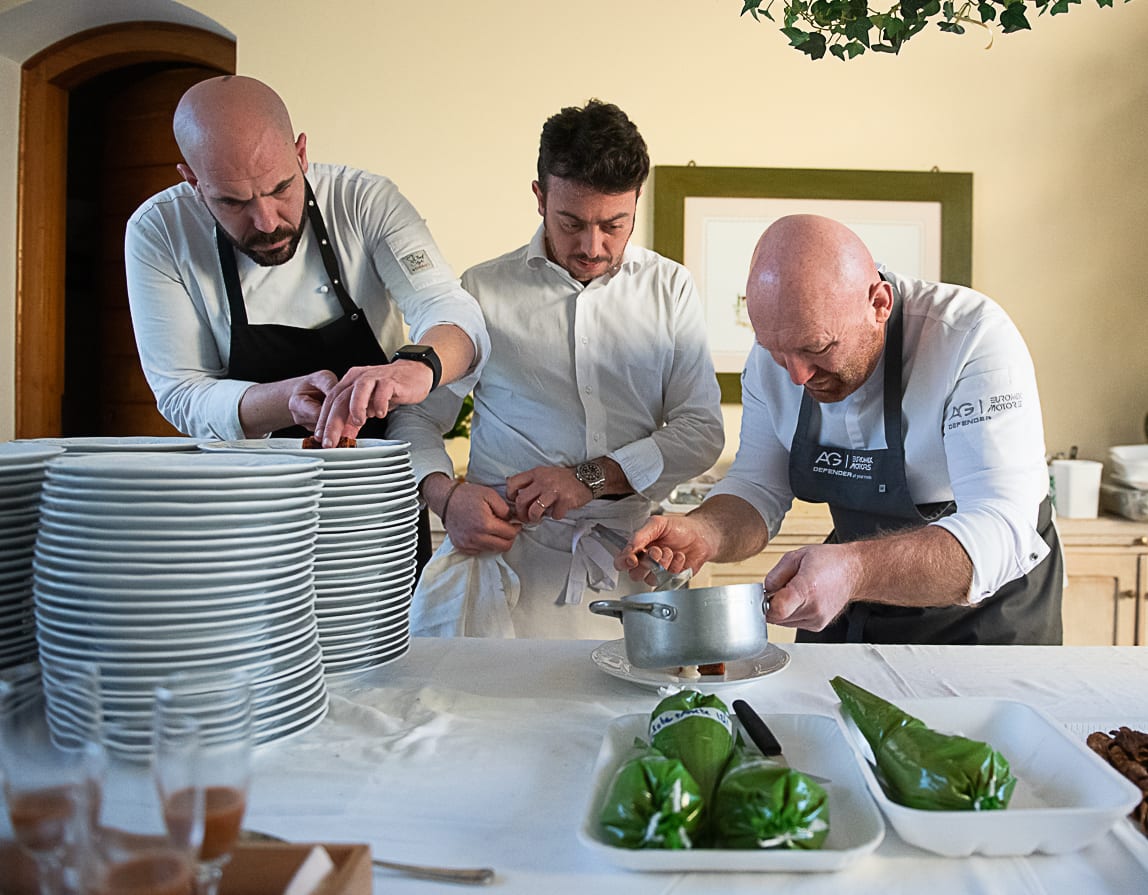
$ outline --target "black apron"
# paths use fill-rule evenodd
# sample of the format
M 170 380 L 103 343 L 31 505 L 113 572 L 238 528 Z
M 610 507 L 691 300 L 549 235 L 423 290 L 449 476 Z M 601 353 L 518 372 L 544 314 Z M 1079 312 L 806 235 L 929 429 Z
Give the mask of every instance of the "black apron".
M 261 383 L 275 382 L 327 369 L 341 378 L 351 367 L 386 364 L 389 360 L 371 330 L 365 315 L 347 292 L 327 229 L 309 183 L 305 179 L 307 219 L 317 240 L 326 274 L 343 313 L 341 317 L 314 330 L 278 324 L 249 324 L 242 294 L 234 248 L 219 226 L 215 230 L 217 250 L 227 294 L 231 323 L 228 378 Z M 419 574 L 431 554 L 429 518 L 424 507 L 419 516 L 417 568 Z M 386 419 L 368 418 L 358 434 L 363 437 L 385 438 Z M 271 433 L 277 437 L 304 437 L 311 433 L 300 426 L 290 426 Z
M 790 456 L 789 471 L 791 490 L 799 500 L 828 504 L 835 526 L 826 543 L 849 542 L 869 537 L 917 528 L 956 511 L 956 503 L 914 504 L 907 483 L 902 428 L 902 304 L 898 297 L 886 326 L 884 385 L 885 450 L 857 450 L 816 444 L 810 436 L 810 422 L 817 403 L 804 393 Z M 1039 509 L 1038 531 L 1050 549 L 1049 555 L 1028 574 L 1007 584 L 975 606 L 908 607 L 862 602 L 851 603 L 840 617 L 820 632 L 797 630 L 798 642 L 853 642 L 955 644 L 1060 644 L 1062 640 L 1061 602 L 1064 564 L 1047 496 Z

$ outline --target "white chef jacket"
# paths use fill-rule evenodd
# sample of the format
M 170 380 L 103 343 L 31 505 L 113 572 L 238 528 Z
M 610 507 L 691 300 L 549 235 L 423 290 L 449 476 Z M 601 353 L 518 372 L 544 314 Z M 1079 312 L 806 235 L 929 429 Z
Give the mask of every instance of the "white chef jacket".
M 632 487 L 646 500 L 635 515 L 633 498 L 626 499 L 624 531 L 633 531 L 648 515 L 651 503 L 666 498 L 676 485 L 712 467 L 725 443 L 719 392 L 710 354 L 700 300 L 686 268 L 647 249 L 628 244 L 619 269 L 583 285 L 546 256 L 542 226 L 528 245 L 466 271 L 462 281 L 484 309 L 491 340 L 490 358 L 475 388 L 468 481 L 501 488 L 509 476 L 540 465 L 570 466 L 605 455 L 619 463 Z M 506 558 L 522 582 L 522 598 L 512 615 L 519 636 L 619 636 L 618 622 L 593 616 L 578 602 L 584 582 L 597 589 L 593 577 L 571 584 L 566 577 L 591 562 L 577 548 L 586 526 L 545 520 L 541 531 L 523 532 Z M 460 402 L 451 396 L 434 394 L 421 405 L 401 408 L 392 415 L 390 436 L 409 441 L 417 480 L 435 471 L 454 474 L 440 435 L 452 425 Z M 597 500 L 577 514 L 588 525 L 595 513 L 614 514 Z M 566 610 L 547 622 L 538 602 Z M 434 571 L 429 565 L 418 588 L 425 590 Z M 618 594 L 629 592 L 628 581 L 615 584 Z M 583 624 L 597 619 L 596 635 Z
M 125 252 L 129 301 L 142 365 L 162 415 L 184 434 L 228 440 L 245 437 L 238 416 L 239 401 L 252 382 L 227 379 L 231 330 L 230 312 L 215 240 L 213 218 L 190 184 L 180 183 L 150 198 L 133 214 L 126 227 Z M 362 310 L 383 350 L 389 355 L 404 343 L 404 319 L 415 342 L 435 324 L 455 324 L 468 334 L 476 349 L 476 365 L 468 377 L 450 386 L 465 396 L 490 349 L 478 304 L 464 290 L 439 251 L 423 219 L 388 178 L 344 166 L 311 164 L 306 172 L 328 230 L 348 293 Z M 263 267 L 237 251 L 235 259 L 250 324 L 276 323 L 301 328 L 319 328 L 343 314 L 328 280 L 313 230 L 305 221 L 296 255 L 283 265 Z
M 1036 529 L 1039 506 L 1049 491 L 1041 412 L 1033 364 L 1022 336 L 1002 308 L 986 296 L 965 287 L 911 279 L 881 269 L 903 304 L 904 327 L 902 416 L 907 480 L 915 504 L 956 500 L 956 513 L 931 523 L 949 531 L 962 545 L 974 565 L 968 602 L 977 603 L 1037 566 L 1050 551 Z M 761 346 L 753 345 L 742 375 L 743 415 L 738 453 L 727 475 L 708 494 L 733 494 L 752 504 L 775 535 L 793 499 L 788 473 L 789 451 L 796 428 L 803 391 Z M 883 401 L 884 357 L 862 387 L 841 402 L 816 405 L 820 428 L 810 433 L 818 443 L 860 450 L 885 448 Z

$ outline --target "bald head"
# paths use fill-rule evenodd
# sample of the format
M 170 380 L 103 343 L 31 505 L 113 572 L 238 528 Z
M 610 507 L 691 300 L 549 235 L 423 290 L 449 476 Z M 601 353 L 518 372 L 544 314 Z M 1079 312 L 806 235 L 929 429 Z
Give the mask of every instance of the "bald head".
M 295 138 L 287 108 L 278 94 L 265 84 L 253 78 L 237 76 L 223 76 L 199 82 L 186 91 L 176 109 L 173 121 L 173 132 L 185 162 L 198 178 L 224 181 L 248 179 L 261 173 L 260 168 L 272 165 L 275 158 L 283 153 L 295 155 Z
M 746 288 L 747 309 L 758 344 L 768 350 L 776 362 L 786 367 L 793 382 L 804 386 L 819 401 L 839 401 L 861 385 L 878 362 L 884 342 L 884 325 L 892 305 L 892 291 L 881 279 L 868 249 L 857 235 L 837 221 L 814 215 L 793 215 L 778 219 L 761 236 L 754 252 Z

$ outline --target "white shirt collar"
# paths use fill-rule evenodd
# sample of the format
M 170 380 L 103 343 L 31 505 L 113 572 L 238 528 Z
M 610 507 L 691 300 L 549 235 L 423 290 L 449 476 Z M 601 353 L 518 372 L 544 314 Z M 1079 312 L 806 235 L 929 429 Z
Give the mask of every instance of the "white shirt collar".
M 527 247 L 526 262 L 531 268 L 539 268 L 547 265 L 573 279 L 567 270 L 549 259 L 546 250 L 544 224 L 540 224 Z M 622 262 L 617 272 L 624 270 L 628 273 L 635 273 L 643 264 L 643 251 L 634 245 L 631 237 L 624 250 Z M 614 274 L 605 274 L 590 282 L 607 279 Z

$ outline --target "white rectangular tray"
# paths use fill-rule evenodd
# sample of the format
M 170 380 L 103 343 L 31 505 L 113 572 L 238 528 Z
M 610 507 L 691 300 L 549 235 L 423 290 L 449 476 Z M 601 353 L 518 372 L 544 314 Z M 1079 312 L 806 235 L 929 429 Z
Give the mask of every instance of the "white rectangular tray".
M 1085 847 L 1106 833 L 1140 801 L 1139 789 L 1082 744 L 1070 737 L 1062 726 L 1034 707 L 1011 699 L 951 697 L 944 698 L 889 700 L 936 730 L 989 743 L 1007 759 L 1018 783 L 1007 809 L 988 811 L 933 811 L 909 808 L 889 800 L 871 768 L 872 752 L 850 717 L 838 706 L 859 766 L 870 792 L 894 829 L 906 842 L 939 855 L 958 857 L 977 853 L 987 855 L 1026 855 L 1034 852 L 1063 853 Z
M 611 864 L 631 870 L 676 872 L 691 871 L 779 871 L 790 872 L 839 870 L 875 850 L 884 837 L 885 824 L 867 792 L 865 783 L 836 721 L 832 717 L 815 715 L 769 715 L 765 718 L 782 744 L 790 766 L 831 780 L 825 787 L 829 796 L 829 834 L 822 850 L 626 849 L 607 844 L 599 835 L 598 816 L 614 775 L 624 757 L 631 754 L 635 736 L 647 741 L 648 714 L 632 714 L 617 718 L 608 726 L 593 773 L 591 792 L 579 836 L 581 842 Z

